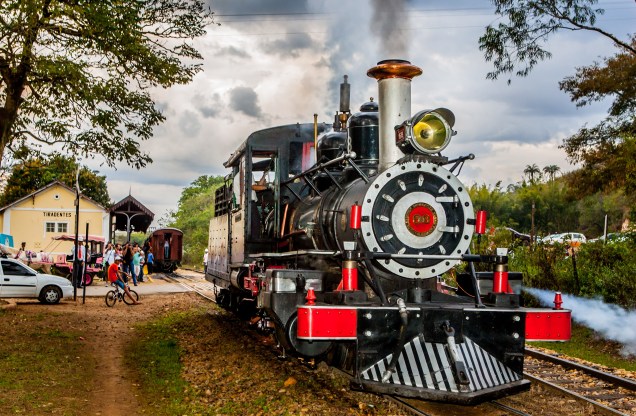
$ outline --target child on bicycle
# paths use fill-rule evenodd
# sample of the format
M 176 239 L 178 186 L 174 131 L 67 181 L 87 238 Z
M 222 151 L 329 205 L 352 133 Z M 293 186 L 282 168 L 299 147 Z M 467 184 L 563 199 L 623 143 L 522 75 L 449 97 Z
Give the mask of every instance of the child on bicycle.
M 114 263 L 109 266 L 108 271 L 108 278 L 109 282 L 113 283 L 123 289 L 126 295 L 133 301 L 133 305 L 141 304 L 141 302 L 136 301 L 131 294 L 128 286 L 124 282 L 123 275 L 127 274 L 119 269 L 120 264 L 122 263 L 122 258 L 116 255 Z

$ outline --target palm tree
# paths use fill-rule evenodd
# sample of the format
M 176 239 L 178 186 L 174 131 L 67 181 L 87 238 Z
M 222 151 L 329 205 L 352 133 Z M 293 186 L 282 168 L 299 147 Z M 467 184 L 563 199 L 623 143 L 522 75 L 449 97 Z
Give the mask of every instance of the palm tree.
M 556 165 L 548 165 L 543 168 L 543 172 L 550 178 L 550 181 L 553 181 L 556 175 L 556 173 L 560 171 L 560 167 Z
M 530 183 L 534 184 L 535 182 L 535 176 L 537 176 L 537 180 L 539 175 L 540 177 L 541 171 L 536 163 L 531 165 L 527 165 L 523 172 L 529 177 Z

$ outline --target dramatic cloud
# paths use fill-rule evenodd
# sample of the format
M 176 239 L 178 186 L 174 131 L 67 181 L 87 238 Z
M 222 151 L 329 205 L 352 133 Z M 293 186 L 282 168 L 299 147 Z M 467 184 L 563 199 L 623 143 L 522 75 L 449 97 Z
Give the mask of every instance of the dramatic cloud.
M 238 14 L 244 14 L 257 15 L 255 14 L 267 15 L 285 13 L 300 13 L 308 11 L 308 0 L 256 0 L 248 1 L 226 0 L 208 0 L 208 3 L 212 10 L 218 15 Z
M 377 82 L 366 75 L 367 70 L 383 59 L 405 58 L 423 69 L 423 74 L 412 82 L 412 110 L 446 106 L 456 114 L 458 134 L 444 153 L 451 158 L 473 152 L 477 158 L 464 166 L 460 178 L 468 183 L 494 183 L 501 180 L 504 186 L 519 181 L 527 164 L 536 163 L 540 166 L 555 164 L 564 172 L 572 169 L 558 145 L 584 124 L 593 125 L 605 115 L 606 102 L 577 109 L 558 88 L 558 82 L 577 68 L 614 53 L 612 42 L 594 34 L 563 32 L 552 38 L 548 44 L 553 59 L 541 63 L 527 78 L 493 82 L 484 78 L 491 67 L 478 49 L 477 40 L 487 25 L 497 21 L 489 0 L 314 0 L 209 0 L 208 4 L 222 26 L 211 26 L 206 36 L 195 43 L 204 57 L 203 70 L 190 84 L 151 92 L 158 106 L 167 119 L 141 147 L 155 162 L 140 172 L 123 165 L 116 170 L 106 169 L 97 162 L 92 167 L 107 175 L 111 198 L 118 201 L 130 192 L 159 216 L 167 210 L 176 208 L 181 190 L 201 175 L 224 175 L 229 172 L 221 165 L 251 132 L 276 125 L 311 122 L 313 113 L 319 114 L 319 121 L 331 123 L 338 105 L 339 85 L 346 73 L 351 85 L 351 108 L 354 112 L 372 96 L 377 98 Z M 607 11 L 597 22 L 618 35 L 632 32 L 636 11 L 633 1 L 599 2 Z
M 191 137 L 196 136 L 199 131 L 201 126 L 199 122 L 197 114 L 191 111 L 186 111 L 180 116 L 179 125 L 185 137 Z
M 199 112 L 202 115 L 206 118 L 212 118 L 217 116 L 221 113 L 223 104 L 221 101 L 221 96 L 217 93 L 213 93 L 208 96 L 202 94 L 198 94 L 193 97 L 193 104 Z
M 250 58 L 250 54 L 246 51 L 238 48 L 234 46 L 228 46 L 222 48 L 218 50 L 216 55 L 219 57 L 224 57 L 224 56 L 236 58 L 241 58 L 246 59 Z
M 297 33 L 288 35 L 281 39 L 273 40 L 275 41 L 264 42 L 262 46 L 264 51 L 273 54 L 283 57 L 287 57 L 298 58 L 301 51 L 310 49 L 316 46 L 315 44 L 310 36 L 304 33 Z
M 246 87 L 236 87 L 229 91 L 229 105 L 231 109 L 239 112 L 251 117 L 258 118 L 262 117 L 262 111 L 258 104 L 258 96 L 252 88 Z

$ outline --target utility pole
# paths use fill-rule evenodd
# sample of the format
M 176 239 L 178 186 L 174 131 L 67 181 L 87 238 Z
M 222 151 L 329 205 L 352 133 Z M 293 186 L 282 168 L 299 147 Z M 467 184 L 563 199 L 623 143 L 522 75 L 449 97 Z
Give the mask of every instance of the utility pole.
M 534 223 L 535 216 L 535 202 L 533 199 L 532 203 L 531 214 L 531 242 L 534 243 L 535 241 L 535 221 Z
M 76 175 L 76 181 L 75 218 L 75 235 L 73 253 L 73 268 L 72 279 L 74 290 L 74 301 L 77 300 L 77 288 L 79 279 L 78 278 L 80 275 L 78 254 L 79 248 L 79 218 L 80 198 L 79 175 L 79 170 L 80 168 L 78 164 Z

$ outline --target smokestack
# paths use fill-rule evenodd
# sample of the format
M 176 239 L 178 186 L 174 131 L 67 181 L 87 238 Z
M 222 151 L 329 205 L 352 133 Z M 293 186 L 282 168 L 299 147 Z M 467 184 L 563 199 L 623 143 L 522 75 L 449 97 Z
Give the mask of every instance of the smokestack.
M 380 143 L 379 162 L 379 172 L 383 171 L 397 162 L 404 155 L 395 143 L 395 127 L 411 116 L 411 79 L 422 74 L 422 69 L 405 60 L 393 59 L 380 61 L 376 66 L 368 70 L 367 75 L 378 80 L 379 95 L 378 99 L 379 109 L 379 139 Z

